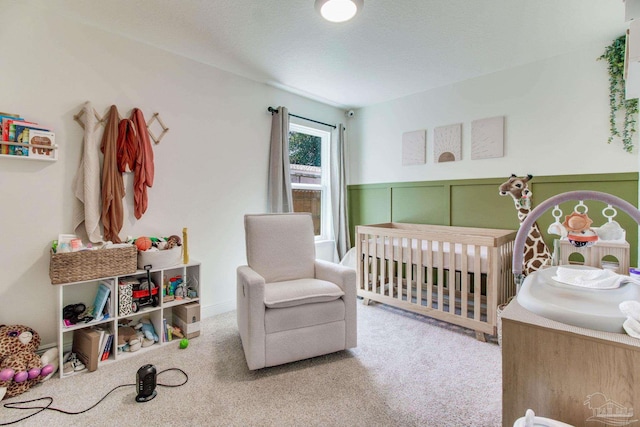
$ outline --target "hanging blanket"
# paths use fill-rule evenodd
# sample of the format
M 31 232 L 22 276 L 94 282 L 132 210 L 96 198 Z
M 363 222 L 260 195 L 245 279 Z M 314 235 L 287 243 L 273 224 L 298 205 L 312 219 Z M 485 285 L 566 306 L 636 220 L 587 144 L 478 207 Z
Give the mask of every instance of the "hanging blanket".
M 118 168 L 121 173 L 127 172 L 131 172 L 135 169 L 135 165 L 139 143 L 136 128 L 132 120 L 128 119 L 122 119 L 119 124 L 118 130 L 117 149 L 117 156 Z
M 102 221 L 104 229 L 104 239 L 116 243 L 120 243 L 121 241 L 118 234 L 123 225 L 123 198 L 125 194 L 124 184 L 122 175 L 118 169 L 117 158 L 117 149 L 118 127 L 119 115 L 116 106 L 112 105 L 109 112 L 109 116 L 106 123 L 101 145 L 101 150 L 104 156 L 102 175 Z
M 85 233 L 88 240 L 94 243 L 103 242 L 100 230 L 101 208 L 100 142 L 99 135 L 100 126 L 94 114 L 94 110 L 90 102 L 86 102 L 83 107 L 83 112 L 80 116 L 84 127 L 84 133 L 82 153 L 79 167 L 76 173 L 72 186 L 72 190 L 76 200 L 73 215 L 73 223 L 76 234 L 81 236 Z
M 151 144 L 145 119 L 141 110 L 136 107 L 132 112 L 131 119 L 134 123 L 137 131 L 139 144 L 138 146 L 135 166 L 134 171 L 134 196 L 135 218 L 140 219 L 147 209 L 148 205 L 147 187 L 152 187 L 154 178 L 154 161 L 153 150 Z

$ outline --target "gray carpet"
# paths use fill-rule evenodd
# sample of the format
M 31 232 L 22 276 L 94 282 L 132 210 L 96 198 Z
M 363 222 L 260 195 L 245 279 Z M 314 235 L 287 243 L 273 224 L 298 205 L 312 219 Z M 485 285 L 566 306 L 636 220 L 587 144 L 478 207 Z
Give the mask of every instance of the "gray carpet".
M 141 426 L 148 425 L 269 426 L 499 426 L 501 422 L 501 362 L 500 349 L 494 340 L 484 343 L 477 341 L 472 331 L 378 304 L 367 306 L 358 301 L 358 348 L 278 367 L 251 372 L 247 369 L 233 311 L 202 321 L 203 334 L 192 341 L 187 349 L 180 350 L 176 342 L 124 360 L 102 366 L 96 371 L 62 379 L 55 377 L 12 399 L 5 399 L 2 403 L 52 396 L 54 400 L 53 406 L 69 411 L 81 411 L 91 406 L 117 385 L 134 383 L 136 370 L 143 364 L 153 363 L 159 371 L 172 367 L 181 368 L 189 374 L 188 384 L 178 388 L 158 387 L 158 396 L 149 402 L 136 403 L 134 386 L 117 389 L 93 409 L 80 415 L 67 415 L 47 410 L 19 424 L 26 426 Z M 0 424 L 25 416 L 31 412 L 0 407 Z M 158 383 L 176 384 L 182 380 L 179 374 L 168 372 L 158 376 Z

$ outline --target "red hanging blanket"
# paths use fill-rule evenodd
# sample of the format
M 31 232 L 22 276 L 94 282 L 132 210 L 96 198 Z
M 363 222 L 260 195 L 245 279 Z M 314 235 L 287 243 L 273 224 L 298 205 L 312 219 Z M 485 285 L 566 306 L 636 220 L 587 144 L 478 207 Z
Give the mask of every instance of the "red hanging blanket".
M 134 171 L 138 148 L 139 145 L 136 127 L 132 120 L 128 119 L 123 119 L 119 122 L 117 145 L 117 156 L 118 168 L 121 173 Z
M 100 148 L 104 156 L 102 175 L 102 212 L 101 217 L 104 230 L 104 240 L 116 243 L 122 243 L 118 235 L 123 225 L 123 204 L 122 200 L 125 194 L 124 184 L 122 175 L 118 169 L 117 160 L 117 149 L 118 127 L 119 114 L 115 105 L 110 106 L 108 121 L 107 120 Z
M 154 179 L 154 161 L 153 150 L 151 144 L 145 119 L 141 110 L 136 107 L 132 112 L 131 119 L 135 125 L 138 137 L 138 146 L 134 170 L 134 196 L 135 218 L 140 219 L 147 209 L 148 205 L 147 187 L 152 187 Z

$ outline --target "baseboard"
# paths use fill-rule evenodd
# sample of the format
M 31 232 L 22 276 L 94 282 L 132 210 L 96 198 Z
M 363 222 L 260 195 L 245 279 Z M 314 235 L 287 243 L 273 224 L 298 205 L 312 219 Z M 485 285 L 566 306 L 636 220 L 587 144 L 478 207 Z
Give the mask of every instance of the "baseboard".
M 223 302 L 211 305 L 201 307 L 201 318 L 206 318 L 210 317 L 227 312 L 232 311 L 236 309 L 236 300 L 228 300 Z

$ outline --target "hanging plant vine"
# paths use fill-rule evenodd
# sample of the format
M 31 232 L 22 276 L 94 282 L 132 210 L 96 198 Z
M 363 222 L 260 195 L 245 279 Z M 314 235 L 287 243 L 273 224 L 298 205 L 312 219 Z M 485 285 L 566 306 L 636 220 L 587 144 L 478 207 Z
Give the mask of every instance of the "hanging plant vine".
M 610 114 L 609 118 L 610 126 L 610 135 L 607 143 L 611 143 L 615 137 L 620 137 L 622 141 L 624 150 L 631 153 L 633 149 L 633 143 L 632 138 L 636 131 L 636 125 L 638 110 L 638 99 L 625 100 L 625 93 L 624 66 L 626 36 L 624 35 L 614 40 L 605 50 L 604 54 L 597 59 L 600 60 L 606 60 L 608 64 L 609 82 L 609 92 Z M 622 127 L 622 133 L 619 129 L 618 120 L 619 111 L 624 113 L 624 121 Z

